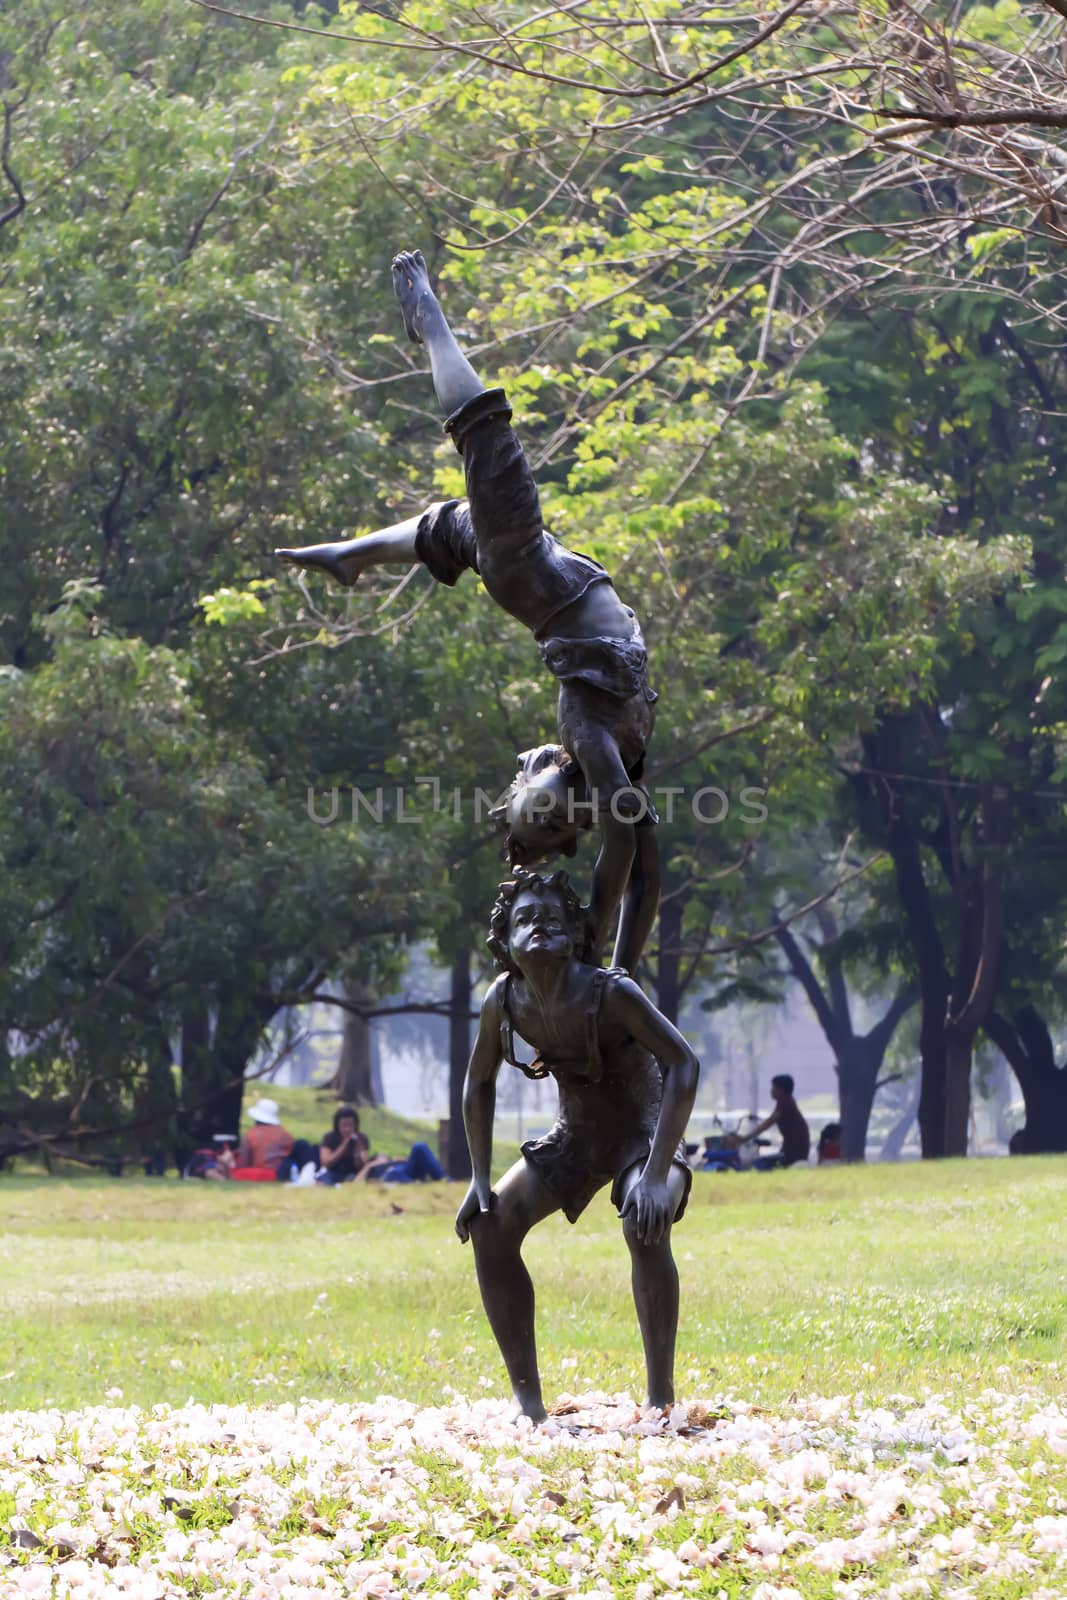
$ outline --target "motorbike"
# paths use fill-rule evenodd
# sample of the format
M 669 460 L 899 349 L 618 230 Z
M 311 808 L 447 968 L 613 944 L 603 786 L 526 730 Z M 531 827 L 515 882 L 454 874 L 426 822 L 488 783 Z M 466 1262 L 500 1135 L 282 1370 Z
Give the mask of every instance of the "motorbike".
M 732 1126 L 727 1126 L 717 1115 L 713 1122 L 713 1132 L 704 1138 L 704 1153 L 696 1170 L 716 1172 L 736 1172 L 750 1169 L 757 1158 L 760 1149 L 772 1142 L 763 1138 L 745 1140 L 745 1132 L 758 1124 L 760 1118 L 750 1113 L 737 1118 Z

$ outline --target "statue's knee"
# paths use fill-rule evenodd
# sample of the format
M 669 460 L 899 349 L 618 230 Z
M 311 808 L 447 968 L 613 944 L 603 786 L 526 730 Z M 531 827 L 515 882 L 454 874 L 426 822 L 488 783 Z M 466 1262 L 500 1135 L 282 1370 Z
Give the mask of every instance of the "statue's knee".
M 622 1216 L 622 1224 L 623 1236 L 627 1245 L 631 1251 L 639 1250 L 647 1248 L 641 1239 L 639 1223 L 635 1212 L 629 1211 Z
M 519 1252 L 523 1235 L 510 1219 L 504 1218 L 493 1212 L 476 1214 L 469 1226 L 470 1238 L 478 1260 L 499 1259 Z

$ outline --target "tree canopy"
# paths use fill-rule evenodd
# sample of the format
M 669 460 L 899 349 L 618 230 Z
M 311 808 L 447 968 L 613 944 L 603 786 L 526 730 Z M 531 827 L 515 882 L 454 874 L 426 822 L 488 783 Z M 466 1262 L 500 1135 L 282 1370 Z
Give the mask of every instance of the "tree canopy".
M 660 789 L 667 897 L 646 976 L 674 1011 L 685 994 L 776 999 L 792 974 L 812 997 L 851 981 L 920 1001 L 923 1152 L 965 1151 L 973 1048 L 983 1030 L 1007 1055 L 1027 1100 L 1027 1140 L 1067 1143 L 1067 1098 L 1051 1041 L 1062 1007 L 1064 680 L 1062 309 L 1056 259 L 1066 162 L 1060 6 L 960 5 L 945 22 L 932 7 L 794 2 L 759 18 L 734 4 L 459 5 L 220 6 L 36 1 L 0 13 L 0 317 L 3 602 L 0 606 L 0 1149 L 112 1150 L 188 1131 L 227 1104 L 278 1009 L 321 995 L 329 979 L 388 986 L 410 940 L 429 937 L 447 962 L 480 945 L 501 858 L 473 798 L 504 787 L 518 750 L 554 735 L 552 692 L 528 639 L 469 579 L 449 594 L 399 570 L 343 596 L 276 570 L 272 548 L 382 526 L 462 487 L 418 351 L 404 343 L 387 275 L 395 247 L 421 244 L 474 365 L 509 391 L 554 532 L 603 561 L 642 619 L 662 700 L 647 781 Z M 812 920 L 858 873 L 863 884 L 838 922 Z M 832 1039 L 844 1092 L 855 1032 Z M 380 824 L 351 791 L 382 795 Z

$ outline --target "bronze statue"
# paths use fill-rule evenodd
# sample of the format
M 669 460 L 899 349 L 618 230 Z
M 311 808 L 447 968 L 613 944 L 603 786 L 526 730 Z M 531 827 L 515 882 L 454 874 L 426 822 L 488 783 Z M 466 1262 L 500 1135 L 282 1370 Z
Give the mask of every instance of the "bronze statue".
M 538 492 L 521 445 L 510 424 L 511 412 L 503 389 L 485 389 L 458 346 L 430 284 L 423 256 L 417 251 L 400 253 L 393 262 L 393 279 L 409 335 L 428 350 L 437 398 L 446 416 L 445 426 L 463 458 L 468 499 L 434 504 L 418 516 L 358 539 L 275 552 L 290 563 L 323 572 L 348 587 L 371 565 L 421 561 L 437 581 L 453 586 L 466 569 L 478 573 L 493 600 L 532 630 L 546 665 L 559 680 L 557 760 L 530 772 L 506 818 L 515 853 L 528 865 L 569 849 L 595 808 L 602 842 L 593 876 L 591 904 L 597 951 L 605 945 L 621 903 L 613 963 L 632 972 L 655 916 L 659 887 L 655 834 L 638 790 L 657 697 L 648 685 L 646 648 L 634 612 L 622 603 L 601 564 L 562 545 L 543 529 Z
M 689 1044 L 631 979 L 659 905 L 659 868 L 654 813 L 640 784 L 655 706 L 640 627 L 599 563 L 560 544 L 543 529 L 538 494 L 502 389 L 485 390 L 457 345 L 433 291 L 421 253 L 403 252 L 393 260 L 393 278 L 409 335 L 428 349 L 436 394 L 464 465 L 468 499 L 432 505 L 421 515 L 355 540 L 276 552 L 296 565 L 324 572 L 348 587 L 376 563 L 422 561 L 437 581 L 452 585 L 468 568 L 479 574 L 491 598 L 530 629 L 558 683 L 559 744 L 527 750 L 496 819 L 507 831 L 512 877 L 500 887 L 489 943 L 502 973 L 487 991 L 464 1087 L 464 1117 L 474 1176 L 455 1223 L 460 1240 L 472 1242 L 483 1301 L 521 1413 L 536 1421 L 546 1417 L 536 1359 L 533 1288 L 520 1253 L 528 1229 L 560 1208 L 573 1223 L 596 1193 L 609 1183 L 631 1256 L 633 1292 L 644 1346 L 649 1403 L 672 1405 L 679 1280 L 670 1247 L 671 1227 L 684 1211 L 691 1182 L 683 1144 L 700 1067 Z M 496 1078 L 505 1060 L 535 1077 L 554 1076 L 560 1093 L 556 1124 L 544 1138 L 531 1140 L 494 1190 L 490 1177 Z M 596 817 L 601 833 L 589 908 L 584 908 L 562 871 L 546 876 L 528 869 L 557 853 L 574 853 L 578 833 Z M 620 912 L 611 970 L 598 964 L 616 912 Z M 533 1065 L 523 1065 L 514 1051 L 518 1034 L 539 1052 Z
M 472 1239 L 483 1303 L 506 1365 L 520 1412 L 536 1421 L 546 1417 L 536 1359 L 533 1287 L 519 1250 L 529 1229 L 560 1208 L 573 1223 L 596 1193 L 609 1182 L 631 1256 L 633 1291 L 645 1354 L 649 1404 L 666 1408 L 674 1402 L 673 1369 L 678 1313 L 678 1278 L 670 1243 L 672 1224 L 683 1214 L 692 1179 L 682 1141 L 696 1092 L 699 1064 L 689 1044 L 624 971 L 598 968 L 584 959 L 593 937 L 589 919 L 563 872 L 545 876 L 520 869 L 502 887 L 492 915 L 489 945 L 502 972 L 486 993 L 464 1090 L 464 1116 L 474 1176 L 455 1223 L 460 1240 Z M 492 1189 L 490 1175 L 496 1078 L 504 1060 L 533 1076 L 553 1075 L 560 1091 L 557 1121 L 547 1136 L 523 1144 L 521 1158 Z M 532 1066 L 522 1066 L 513 1049 L 516 1032 L 540 1053 Z

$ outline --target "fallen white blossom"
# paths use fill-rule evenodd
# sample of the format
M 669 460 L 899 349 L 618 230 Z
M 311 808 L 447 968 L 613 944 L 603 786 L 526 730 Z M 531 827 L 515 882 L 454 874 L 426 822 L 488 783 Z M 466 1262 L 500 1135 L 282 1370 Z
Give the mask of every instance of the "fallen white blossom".
M 776 1415 L 729 1395 L 673 1407 L 666 1415 L 640 1408 L 626 1395 L 567 1396 L 543 1427 L 513 1421 L 509 1405 L 482 1397 L 425 1409 L 390 1397 L 364 1404 L 306 1401 L 269 1406 L 119 1407 L 0 1414 L 0 1596 L 70 1600 L 171 1600 L 208 1592 L 225 1600 L 303 1600 L 304 1596 L 389 1600 L 401 1596 L 610 1596 L 623 1588 L 637 1600 L 720 1594 L 755 1600 L 934 1596 L 1057 1595 L 1067 1592 L 1067 1421 L 1060 1407 L 1037 1396 L 1003 1395 L 990 1388 L 958 1411 L 935 1396 L 864 1406 L 860 1396 L 800 1397 Z

